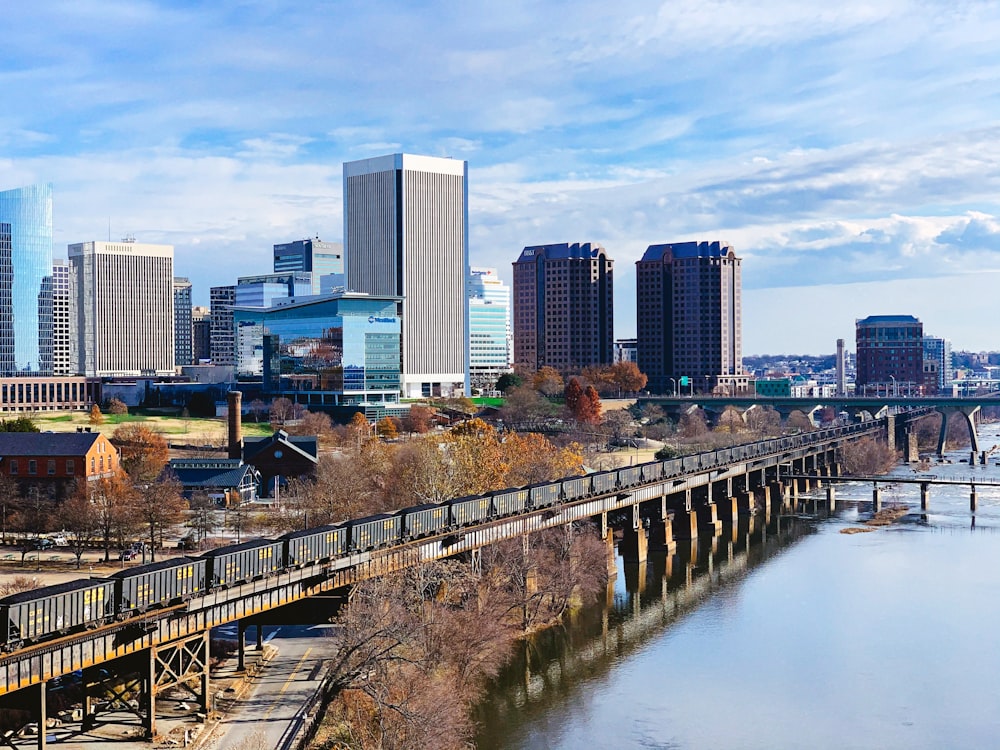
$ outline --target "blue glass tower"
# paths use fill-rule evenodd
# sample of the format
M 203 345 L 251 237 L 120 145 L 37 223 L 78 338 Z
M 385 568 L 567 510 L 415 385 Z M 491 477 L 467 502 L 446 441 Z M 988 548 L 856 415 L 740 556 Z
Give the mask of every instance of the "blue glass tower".
M 50 184 L 29 186 L 0 192 L 0 376 L 52 374 L 52 188 Z

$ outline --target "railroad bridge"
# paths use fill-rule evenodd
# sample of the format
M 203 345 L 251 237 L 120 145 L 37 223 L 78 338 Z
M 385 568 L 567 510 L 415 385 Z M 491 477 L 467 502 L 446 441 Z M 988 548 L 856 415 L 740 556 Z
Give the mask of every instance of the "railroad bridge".
M 38 723 L 37 746 L 43 750 L 47 744 L 47 698 L 50 681 L 82 670 L 84 730 L 93 723 L 103 709 L 129 707 L 141 718 L 147 737 L 156 736 L 156 696 L 169 687 L 185 686 L 206 714 L 212 707 L 208 652 L 210 628 L 239 621 L 239 658 L 242 665 L 245 626 L 306 598 L 329 595 L 364 580 L 426 562 L 463 554 L 475 559 L 483 547 L 504 540 L 526 537 L 535 531 L 596 521 L 607 544 L 610 573 L 615 572 L 615 527 L 623 534 L 617 549 L 627 562 L 644 563 L 650 549 L 673 551 L 678 540 L 695 540 L 701 535 L 717 536 L 723 528 L 737 525 L 741 517 L 761 513 L 769 517 L 772 499 L 790 492 L 779 476 L 781 470 L 802 477 L 789 480 L 793 491 L 809 490 L 814 482 L 839 474 L 838 451 L 845 443 L 865 436 L 894 434 L 894 419 L 884 418 L 846 426 L 781 437 L 685 457 L 631 467 L 630 477 L 640 477 L 628 486 L 582 496 L 431 536 L 349 554 L 298 569 L 283 569 L 275 575 L 228 588 L 210 590 L 183 603 L 110 624 L 32 644 L 0 656 L 0 706 L 28 709 Z M 14 747 L 10 736 L 0 740 Z

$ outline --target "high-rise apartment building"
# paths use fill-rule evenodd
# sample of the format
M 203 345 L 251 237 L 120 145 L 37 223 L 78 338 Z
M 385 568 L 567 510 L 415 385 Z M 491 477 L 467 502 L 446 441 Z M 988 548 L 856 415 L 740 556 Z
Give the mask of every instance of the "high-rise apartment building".
M 175 366 L 191 365 L 193 358 L 192 343 L 192 285 L 189 279 L 184 277 L 175 277 L 173 284 L 174 318 L 175 344 Z
M 937 376 L 936 389 L 939 393 L 950 392 L 954 378 L 954 367 L 951 344 L 950 340 L 925 335 L 923 339 L 924 359 L 936 362 L 936 372 Z
M 0 192 L 0 376 L 52 374 L 52 187 L 44 183 Z
M 322 278 L 333 276 L 333 280 L 328 279 L 328 286 L 344 286 L 344 249 L 342 243 L 325 242 L 316 237 L 273 246 L 274 256 L 273 269 L 275 273 L 292 272 L 310 272 L 312 276 L 312 294 L 320 294 L 322 289 Z
M 513 321 L 514 365 L 533 370 L 549 365 L 563 373 L 576 373 L 586 366 L 613 363 L 613 261 L 601 245 L 587 242 L 526 246 L 513 266 Z
M 52 331 L 53 375 L 62 376 L 75 374 L 75 365 L 71 360 L 71 334 L 72 330 L 70 286 L 70 270 L 68 262 L 62 259 L 53 261 L 52 278 Z
M 78 374 L 90 377 L 121 377 L 171 375 L 174 371 L 173 248 L 169 245 L 138 243 L 131 238 L 118 242 L 93 241 L 69 245 L 68 252 L 72 287 L 73 329 L 71 340 L 71 358 Z
M 923 324 L 915 317 L 908 315 L 875 315 L 856 321 L 856 356 L 857 360 L 856 395 L 877 395 L 880 391 L 888 396 L 906 392 L 919 393 L 924 380 L 923 363 L 924 359 Z
M 650 245 L 637 263 L 637 367 L 648 376 L 648 390 L 653 393 L 674 393 L 679 391 L 682 379 L 694 390 L 708 392 L 717 387 L 731 393 L 745 392 L 750 386 L 742 365 L 741 261 L 727 242 L 688 242 Z
M 468 266 L 468 222 L 467 161 L 403 154 L 396 154 L 344 163 L 344 225 L 346 284 L 349 290 L 376 296 L 401 296 L 400 310 L 402 325 L 402 389 L 404 397 L 449 396 L 468 392 L 468 306 L 466 296 L 466 278 Z
M 469 307 L 469 361 L 471 386 L 475 388 L 491 389 L 502 373 L 510 371 L 510 345 L 511 337 L 510 314 L 510 288 L 500 279 L 495 268 L 470 267 L 467 288 Z
M 211 287 L 210 292 L 210 316 L 211 320 L 210 335 L 210 355 L 212 364 L 219 366 L 234 366 L 236 357 L 233 309 L 235 303 L 236 285 L 227 286 Z
M 210 308 L 202 306 L 193 306 L 192 311 L 192 335 L 193 363 L 197 364 L 204 360 L 211 360 L 211 321 Z

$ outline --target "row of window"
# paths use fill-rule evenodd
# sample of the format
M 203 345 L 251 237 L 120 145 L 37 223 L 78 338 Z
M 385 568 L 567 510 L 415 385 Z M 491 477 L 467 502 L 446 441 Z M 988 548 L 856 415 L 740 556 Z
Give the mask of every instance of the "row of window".
M 27 459 L 27 476 L 33 476 L 38 475 L 38 461 L 35 459 Z M 99 465 L 97 459 L 92 457 L 90 460 L 91 464 L 90 469 L 92 473 L 97 472 L 98 464 L 102 473 L 105 469 L 105 463 L 104 456 L 100 456 Z M 76 459 L 65 459 L 65 474 L 74 476 L 75 472 Z M 9 459 L 10 475 L 20 475 L 20 463 L 18 459 Z M 47 459 L 47 465 L 46 469 L 49 476 L 55 476 L 57 469 L 57 463 L 56 459 Z M 113 468 L 113 461 L 109 456 L 107 467 L 109 469 Z

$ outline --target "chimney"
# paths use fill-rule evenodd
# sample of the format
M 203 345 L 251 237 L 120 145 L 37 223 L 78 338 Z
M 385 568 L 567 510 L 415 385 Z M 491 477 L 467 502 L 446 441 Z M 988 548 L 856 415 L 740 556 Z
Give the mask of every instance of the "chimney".
M 228 409 L 228 457 L 231 459 L 242 459 L 243 447 L 241 412 L 242 392 L 238 391 L 231 391 L 227 393 Z

